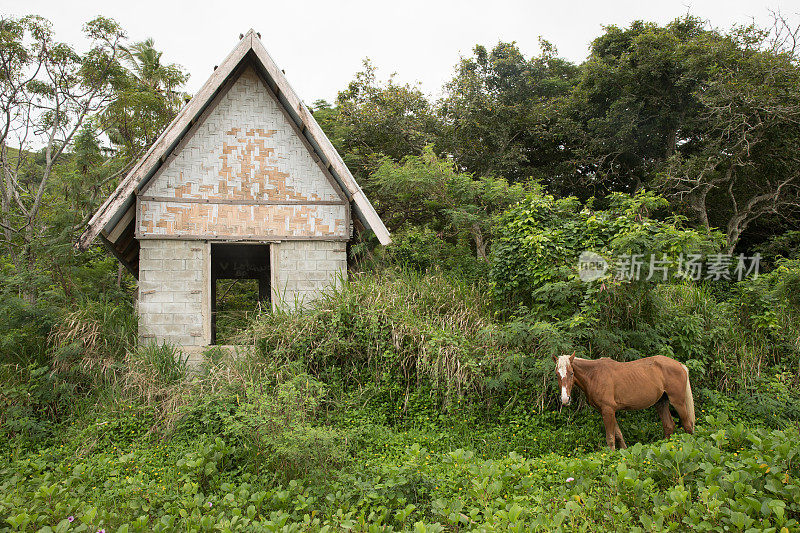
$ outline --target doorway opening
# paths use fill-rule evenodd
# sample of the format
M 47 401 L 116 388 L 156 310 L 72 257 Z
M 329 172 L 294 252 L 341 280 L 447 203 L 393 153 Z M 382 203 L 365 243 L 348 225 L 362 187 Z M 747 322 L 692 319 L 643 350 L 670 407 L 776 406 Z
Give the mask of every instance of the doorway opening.
M 263 309 L 271 309 L 270 270 L 270 254 L 269 245 L 261 244 L 243 244 L 211 243 L 211 344 L 232 344 L 248 323 L 250 319 Z

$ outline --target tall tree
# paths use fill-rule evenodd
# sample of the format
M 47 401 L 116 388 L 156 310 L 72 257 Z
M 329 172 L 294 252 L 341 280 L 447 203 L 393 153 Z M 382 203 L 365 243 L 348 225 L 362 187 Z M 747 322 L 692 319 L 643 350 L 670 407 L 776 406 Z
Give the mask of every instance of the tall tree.
M 541 54 L 529 60 L 525 58 L 515 43 L 500 42 L 489 52 L 482 46 L 476 46 L 472 57 L 463 58 L 457 67 L 456 75 L 446 86 L 446 95 L 439 103 L 439 111 L 444 122 L 444 135 L 440 143 L 443 151 L 452 154 L 460 169 L 477 175 L 497 175 L 515 181 L 533 176 L 540 179 L 548 179 L 555 169 L 566 158 L 563 139 L 565 122 L 554 120 L 557 115 L 557 106 L 577 81 L 580 68 L 558 57 L 555 47 L 546 41 L 540 39 Z
M 181 108 L 188 95 L 178 89 L 187 81 L 189 76 L 177 64 L 163 64 L 161 60 L 162 52 L 155 49 L 155 43 L 151 38 L 122 49 L 121 55 L 127 68 L 126 75 L 116 82 L 114 100 L 101 116 L 100 122 L 111 140 L 126 160 L 133 161 L 148 147 L 152 144 Z
M 55 169 L 68 152 L 76 135 L 91 117 L 108 106 L 113 96 L 113 81 L 121 72 L 119 56 L 125 34 L 113 20 L 99 17 L 86 24 L 84 30 L 92 43 L 90 50 L 81 56 L 68 45 L 54 41 L 49 21 L 40 17 L 29 16 L 16 19 L 11 17 L 0 19 L 0 150 L 0 164 L 3 174 L 0 184 L 0 224 L 7 247 L 19 270 L 25 271 L 34 264 L 33 244 L 42 230 L 39 220 L 44 199 L 53 178 Z
M 800 54 L 800 26 L 792 29 L 783 21 L 776 21 L 777 32 L 761 30 L 752 26 L 737 29 L 716 42 L 716 62 L 706 84 L 694 92 L 700 105 L 698 133 L 677 149 L 669 159 L 659 185 L 691 213 L 704 226 L 718 226 L 726 233 L 728 252 L 733 251 L 743 234 L 752 223 L 766 216 L 796 217 L 800 212 Z
M 364 68 L 346 88 L 338 94 L 334 109 L 323 102 L 317 102 L 316 114 L 327 134 L 332 135 L 349 167 L 365 182 L 373 172 L 384 155 L 396 161 L 407 155 L 419 155 L 427 144 L 435 141 L 439 128 L 437 119 L 429 101 L 419 88 L 412 85 L 395 83 L 393 76 L 384 82 L 378 80 L 375 68 L 369 60 L 364 60 Z
M 493 236 L 495 217 L 510 205 L 524 197 L 525 189 L 521 184 L 509 184 L 505 179 L 485 176 L 477 178 L 468 173 L 458 172 L 452 160 L 435 156 L 433 147 L 428 145 L 419 156 L 408 156 L 399 164 L 386 157 L 369 182 L 368 191 L 382 209 L 382 217 L 391 229 L 397 229 L 408 224 L 427 225 L 443 236 L 456 240 L 463 236 L 470 236 L 477 258 L 486 260 L 488 247 Z
M 570 102 L 574 120 L 582 126 L 582 134 L 575 138 L 573 148 L 581 180 L 578 185 L 598 184 L 606 190 L 631 192 L 641 187 L 657 166 L 674 153 L 679 144 L 695 134 L 700 106 L 694 91 L 709 78 L 709 54 L 701 49 L 687 50 L 696 39 L 710 38 L 701 20 L 689 17 L 664 26 L 638 21 L 623 29 L 611 25 L 592 43 L 591 54 L 583 66 L 582 75 Z
M 100 17 L 86 24 L 84 28 L 92 43 L 91 48 L 82 54 L 54 40 L 49 22 L 40 17 L 29 16 L 21 18 L 4 18 L 0 23 L 0 167 L 0 253 L 10 259 L 14 274 L 4 280 L 6 290 L 12 284 L 30 303 L 36 299 L 37 291 L 61 286 L 61 295 L 74 295 L 73 286 L 99 266 L 101 271 L 116 270 L 116 262 L 106 263 L 102 252 L 75 256 L 71 247 L 76 231 L 82 230 L 98 201 L 174 116 L 183 100 L 178 88 L 187 77 L 174 65 L 163 66 L 151 40 L 125 48 L 125 34 L 114 21 Z M 103 147 L 104 132 L 112 142 L 112 148 Z
M 567 187 L 587 186 L 612 191 L 632 192 L 643 187 L 657 188 L 672 200 L 674 209 L 686 211 L 701 226 L 722 228 L 727 235 L 728 249 L 732 251 L 749 225 L 767 213 L 788 213 L 798 206 L 798 171 L 797 146 L 800 141 L 800 67 L 796 45 L 798 32 L 783 21 L 770 31 L 752 26 L 735 28 L 726 33 L 711 28 L 702 20 L 686 16 L 663 27 L 638 21 L 625 30 L 612 26 L 592 44 L 592 54 L 583 67 L 583 73 L 571 99 L 571 123 L 580 125 L 569 151 L 573 153 L 577 180 Z

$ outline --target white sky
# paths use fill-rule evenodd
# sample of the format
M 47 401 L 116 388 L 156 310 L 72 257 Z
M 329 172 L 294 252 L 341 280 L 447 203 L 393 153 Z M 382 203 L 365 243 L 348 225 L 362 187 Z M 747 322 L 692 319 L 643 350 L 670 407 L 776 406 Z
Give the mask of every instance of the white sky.
M 582 2 L 573 0 L 523 1 L 489 0 L 382 2 L 378 0 L 310 1 L 209 1 L 183 2 L 144 0 L 109 1 L 69 0 L 0 0 L 0 14 L 9 15 L 40 14 L 52 21 L 57 38 L 84 50 L 86 44 L 80 28 L 98 13 L 115 19 L 125 28 L 132 42 L 152 37 L 158 49 L 163 51 L 162 61 L 181 64 L 191 75 L 186 89 L 194 93 L 238 41 L 238 36 L 252 27 L 261 34 L 264 43 L 300 96 L 309 104 L 321 97 L 331 102 L 361 68 L 362 58 L 369 57 L 378 68 L 381 79 L 396 71 L 399 82 L 419 82 L 428 95 L 439 96 L 442 85 L 450 78 L 460 55 L 469 55 L 476 42 L 491 48 L 499 40 L 516 41 L 526 56 L 537 55 L 539 35 L 554 43 L 562 56 L 579 63 L 587 56 L 589 43 L 602 33 L 602 25 L 626 25 L 637 18 L 664 24 L 688 12 L 709 20 L 716 27 L 727 28 L 736 23 L 769 23 L 769 9 L 778 9 L 796 21 L 800 6 L 795 0 L 599 0 Z

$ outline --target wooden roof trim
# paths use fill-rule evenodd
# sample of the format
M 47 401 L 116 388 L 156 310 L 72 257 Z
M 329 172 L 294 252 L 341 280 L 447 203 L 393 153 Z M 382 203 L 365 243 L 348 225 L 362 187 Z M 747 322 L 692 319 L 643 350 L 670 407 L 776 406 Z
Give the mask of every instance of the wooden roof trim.
M 114 244 L 119 238 L 128 225 L 134 222 L 136 210 L 136 205 L 132 204 L 126 212 L 107 236 L 108 240 Z
M 138 279 L 138 268 L 135 268 L 133 264 L 125 259 L 125 258 L 114 246 L 111 242 L 106 239 L 106 237 L 101 234 L 99 237 L 105 246 L 120 262 L 134 277 Z

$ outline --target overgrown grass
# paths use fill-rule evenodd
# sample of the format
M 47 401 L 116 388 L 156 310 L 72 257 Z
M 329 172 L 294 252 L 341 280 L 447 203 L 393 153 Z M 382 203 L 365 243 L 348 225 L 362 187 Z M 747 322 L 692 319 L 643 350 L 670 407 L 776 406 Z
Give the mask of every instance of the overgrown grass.
M 441 272 L 422 274 L 412 271 L 385 270 L 376 274 L 359 274 L 340 289 L 332 289 L 310 310 L 303 312 L 264 314 L 250 327 L 248 338 L 261 356 L 287 361 L 303 361 L 316 376 L 341 380 L 346 387 L 359 387 L 391 381 L 401 383 L 407 394 L 424 384 L 441 397 L 442 405 L 449 406 L 467 394 L 483 392 L 501 366 L 513 364 L 515 353 L 502 343 L 501 331 L 492 319 L 492 302 L 487 287 L 461 281 Z

